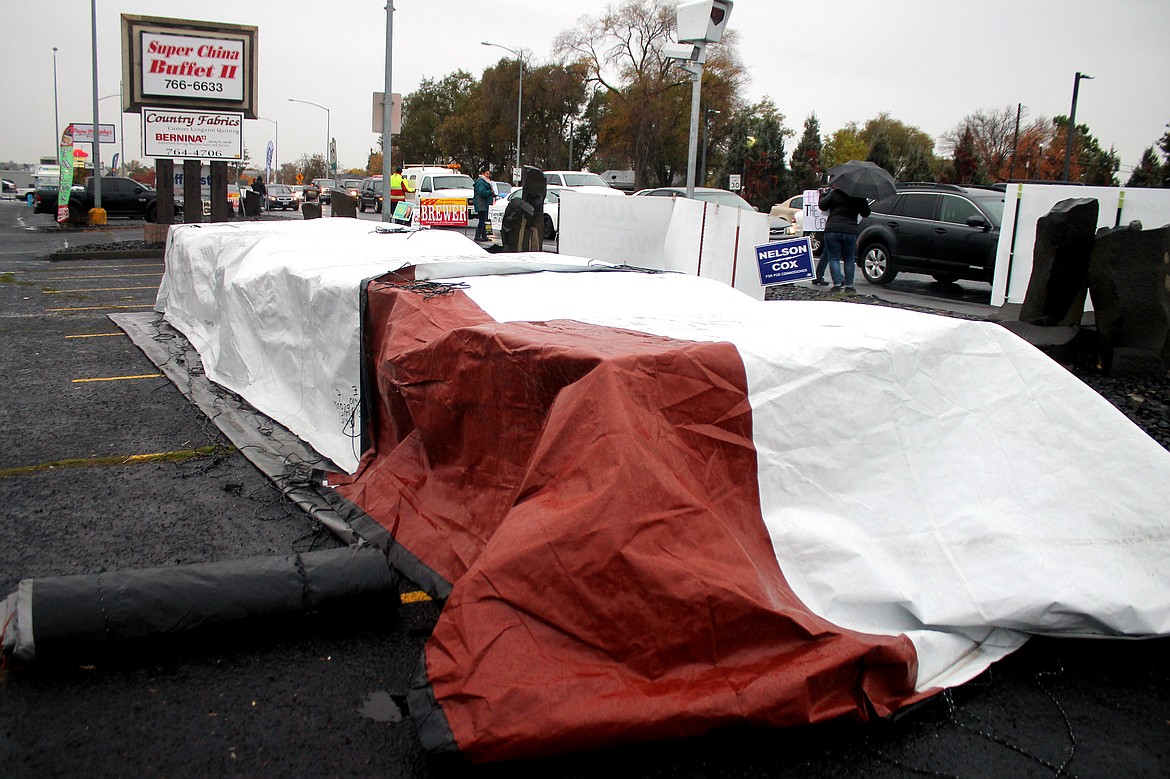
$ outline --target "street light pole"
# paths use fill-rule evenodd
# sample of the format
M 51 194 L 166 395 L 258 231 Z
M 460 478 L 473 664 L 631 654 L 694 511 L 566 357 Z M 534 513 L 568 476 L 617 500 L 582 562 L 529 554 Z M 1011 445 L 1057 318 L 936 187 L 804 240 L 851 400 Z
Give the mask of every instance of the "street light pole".
M 92 147 L 94 163 L 94 204 L 96 209 L 102 210 L 101 175 L 100 166 L 101 162 L 98 117 L 98 74 L 96 0 L 91 0 L 92 63 L 93 133 L 93 140 Z
M 523 73 L 524 65 L 521 53 L 513 49 L 494 43 L 482 40 L 481 45 L 490 46 L 500 48 L 515 55 L 519 65 L 519 78 L 517 112 L 517 124 L 515 150 L 515 168 L 519 169 L 521 167 L 520 156 L 520 150 L 522 107 Z
M 257 119 L 273 123 L 275 128 L 274 143 L 274 155 L 275 162 L 274 166 L 277 172 L 277 176 L 279 176 L 279 130 L 278 121 L 264 117 L 256 116 Z
M 57 67 L 57 55 L 58 47 L 52 47 L 53 55 L 53 73 L 54 95 L 54 130 L 55 132 L 53 149 L 57 149 L 61 141 L 62 132 L 59 121 L 58 96 Z M 59 151 L 57 156 L 59 157 Z
M 331 136 L 330 121 L 330 109 L 322 105 L 310 101 L 288 98 L 289 102 L 308 104 L 319 108 L 325 111 L 327 116 L 327 138 L 324 161 L 325 167 L 325 174 L 327 178 L 331 176 L 329 161 L 329 148 Z
M 1075 120 L 1079 86 L 1080 79 L 1093 79 L 1093 77 L 1076 71 L 1074 82 L 1074 86 L 1072 96 L 1072 100 L 1068 125 L 1066 133 L 1066 149 L 1063 176 L 1064 181 L 1068 181 L 1070 177 L 1073 141 L 1076 130 Z
M 721 110 L 711 109 L 707 109 L 704 115 L 704 127 L 702 155 L 701 174 L 701 186 L 705 186 L 707 173 L 706 163 L 707 159 L 708 133 L 709 118 L 710 114 L 721 114 Z

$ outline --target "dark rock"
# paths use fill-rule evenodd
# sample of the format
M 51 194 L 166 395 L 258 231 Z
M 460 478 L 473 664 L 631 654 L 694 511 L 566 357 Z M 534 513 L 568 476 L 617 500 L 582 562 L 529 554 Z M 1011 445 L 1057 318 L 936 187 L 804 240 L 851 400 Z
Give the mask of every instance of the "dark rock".
M 1088 273 L 1099 209 L 1098 201 L 1093 198 L 1075 198 L 1057 202 L 1049 213 L 1038 219 L 1031 277 L 1020 313 L 1021 322 L 1042 325 L 1079 325 L 1083 313 L 1088 283 Z
M 336 217 L 357 218 L 357 199 L 351 196 L 347 193 L 335 190 L 332 195 L 331 200 L 331 213 L 332 217 Z
M 543 171 L 537 168 L 525 166 L 522 178 L 523 197 L 509 200 L 502 219 L 501 230 L 501 246 L 503 251 L 511 252 L 542 251 L 543 205 L 547 190 L 547 180 Z
M 1107 373 L 1120 376 L 1163 376 L 1170 366 L 1170 226 L 1142 231 L 1139 224 L 1126 227 L 1100 230 L 1096 237 L 1089 270 L 1090 293 L 1100 334 L 1102 367 Z

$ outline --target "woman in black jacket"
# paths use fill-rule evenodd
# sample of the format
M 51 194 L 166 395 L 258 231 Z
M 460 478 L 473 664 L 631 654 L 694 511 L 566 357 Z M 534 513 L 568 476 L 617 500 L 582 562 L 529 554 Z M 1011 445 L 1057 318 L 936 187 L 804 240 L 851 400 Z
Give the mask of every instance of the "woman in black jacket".
M 863 198 L 849 196 L 839 189 L 831 188 L 819 196 L 819 208 L 828 214 L 825 226 L 823 256 L 827 260 L 833 283 L 832 292 L 843 291 L 847 294 L 855 294 L 854 281 L 858 226 L 860 219 L 870 214 L 869 202 Z

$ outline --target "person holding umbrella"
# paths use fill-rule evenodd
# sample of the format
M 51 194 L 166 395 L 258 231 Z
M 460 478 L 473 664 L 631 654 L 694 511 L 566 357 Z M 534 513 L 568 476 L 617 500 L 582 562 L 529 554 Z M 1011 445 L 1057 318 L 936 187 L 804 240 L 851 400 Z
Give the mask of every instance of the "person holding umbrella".
M 856 266 L 856 253 L 858 226 L 859 221 L 870 214 L 869 199 L 880 199 L 897 191 L 893 177 L 886 171 L 872 162 L 853 160 L 830 169 L 830 187 L 819 198 L 819 208 L 828 214 L 825 226 L 823 258 L 827 260 L 833 283 L 832 291 L 855 295 L 854 281 Z

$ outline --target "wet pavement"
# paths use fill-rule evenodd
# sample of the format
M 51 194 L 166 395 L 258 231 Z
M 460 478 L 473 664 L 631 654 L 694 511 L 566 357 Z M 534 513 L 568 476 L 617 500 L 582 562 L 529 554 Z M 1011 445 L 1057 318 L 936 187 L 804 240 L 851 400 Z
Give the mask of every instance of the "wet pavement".
M 536 761 L 476 767 L 423 753 L 402 703 L 407 683 L 438 613 L 438 603 L 412 600 L 390 614 L 355 609 L 173 638 L 96 647 L 0 669 L 0 772 L 5 778 L 143 776 L 641 777 L 1170 776 L 1170 641 L 1089 641 L 1038 639 L 968 684 L 936 697 L 888 722 L 840 723 L 786 730 L 743 727 L 707 736 Z M 68 245 L 142 240 L 141 224 L 115 222 L 103 230 L 60 232 L 19 204 L 0 203 L 0 376 L 0 587 L 0 598 L 25 578 L 285 554 L 341 544 L 279 493 L 109 320 L 110 313 L 150 311 L 163 267 L 158 259 L 47 261 L 41 258 Z M 987 285 L 944 285 L 908 274 L 884 289 L 871 290 L 859 277 L 858 293 L 914 297 L 918 305 L 986 307 Z

